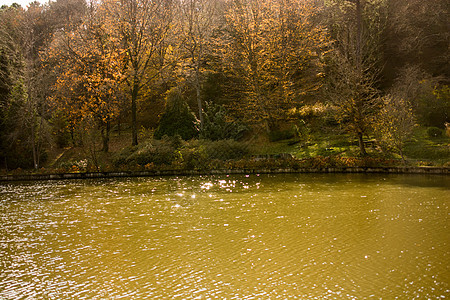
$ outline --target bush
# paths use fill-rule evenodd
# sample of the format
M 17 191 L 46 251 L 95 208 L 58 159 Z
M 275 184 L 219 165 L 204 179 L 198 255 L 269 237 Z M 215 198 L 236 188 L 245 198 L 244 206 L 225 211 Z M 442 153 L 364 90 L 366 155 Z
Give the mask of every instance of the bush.
M 159 141 L 153 140 L 141 144 L 135 147 L 126 148 L 117 154 L 113 157 L 113 162 L 115 166 L 131 165 L 136 165 L 144 166 L 149 164 L 160 165 L 164 164 L 169 165 L 176 160 L 177 156 L 176 150 L 171 143 L 167 140 L 163 140 Z
M 170 136 L 164 135 L 161 139 L 162 142 L 167 144 L 174 148 L 174 149 L 178 149 L 182 147 L 183 143 L 183 141 L 180 135 Z
M 445 125 L 443 124 L 448 121 L 450 117 L 449 113 L 450 109 L 450 88 L 448 85 L 444 85 L 440 86 L 438 85 L 434 87 L 428 86 L 426 90 L 419 96 L 417 100 L 417 104 L 416 113 L 421 124 L 425 126 L 441 127 Z M 432 83 L 428 83 L 429 86 Z M 427 83 L 425 82 L 423 85 Z
M 71 160 L 59 163 L 59 169 L 64 172 L 84 172 L 88 171 L 90 164 L 90 163 L 87 159 L 84 159 L 80 160 Z
M 164 164 L 169 165 L 176 159 L 176 155 L 175 150 L 171 145 L 165 142 L 161 142 L 153 141 L 153 143 L 147 142 L 129 157 L 129 161 L 134 162 L 142 166 L 152 163 L 156 165 L 160 165 Z
M 439 128 L 435 127 L 428 127 L 427 129 L 427 133 L 428 137 L 433 138 L 437 137 L 441 137 L 443 135 L 443 131 Z
M 202 147 L 197 144 L 196 146 L 190 145 L 181 149 L 180 153 L 182 164 L 185 169 L 205 169 L 207 166 L 207 156 L 205 152 L 204 147 Z
M 248 146 L 244 143 L 238 142 L 234 140 L 221 140 L 217 141 L 199 140 L 193 140 L 186 144 L 179 152 L 183 166 L 187 169 L 197 169 L 214 168 L 214 166 L 222 165 L 223 161 L 243 159 L 242 158 L 249 154 Z
M 281 141 L 284 140 L 291 139 L 295 137 L 295 133 L 293 129 L 290 129 L 286 130 L 275 130 L 270 132 L 269 134 L 269 138 L 271 142 Z
M 113 164 L 117 167 L 119 167 L 125 165 L 129 162 L 128 158 L 136 151 L 137 147 L 138 146 L 133 146 L 131 147 L 127 147 L 116 153 L 115 153 L 113 157 L 112 156 Z
M 249 148 L 247 144 L 233 140 L 229 139 L 227 140 L 222 140 L 210 142 L 204 142 L 205 149 L 208 159 L 212 160 L 213 159 L 225 160 L 240 159 L 249 154 Z
M 161 117 L 159 125 L 154 134 L 155 139 L 161 139 L 164 135 L 171 136 L 179 135 L 182 139 L 187 140 L 194 138 L 198 135 L 197 122 L 196 118 L 189 108 L 187 104 L 178 89 L 175 88 L 170 90 L 167 96 L 166 110 Z
M 201 138 L 216 141 L 218 140 L 231 139 L 237 140 L 241 138 L 247 129 L 244 125 L 237 121 L 227 121 L 227 113 L 226 109 L 222 106 L 207 102 L 205 107 L 204 120 L 203 128 L 200 133 Z

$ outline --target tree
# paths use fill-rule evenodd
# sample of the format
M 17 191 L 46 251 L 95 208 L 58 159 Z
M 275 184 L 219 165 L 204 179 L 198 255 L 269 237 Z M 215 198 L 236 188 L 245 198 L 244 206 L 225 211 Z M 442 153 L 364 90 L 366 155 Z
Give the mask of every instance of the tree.
M 30 135 L 30 141 L 35 169 L 39 168 L 43 144 L 48 143 L 50 134 L 48 122 L 49 114 L 49 108 L 46 101 L 48 94 L 47 74 L 46 74 L 40 58 L 40 51 L 46 47 L 50 39 L 52 29 L 45 6 L 41 6 L 38 2 L 32 2 L 25 13 L 23 21 L 23 38 L 21 47 L 25 65 L 24 72 L 25 97 L 23 113 L 24 128 L 28 128 Z
M 8 114 L 7 112 L 10 100 L 10 95 L 12 88 L 13 84 L 13 80 L 11 75 L 10 58 L 6 49 L 5 50 L 1 44 L 0 53 L 0 142 L 0 164 L 6 161 L 7 150 L 7 146 L 6 142 L 7 138 L 7 118 Z
M 213 140 L 211 141 L 219 140 L 232 139 L 237 140 L 242 137 L 243 133 L 246 131 L 246 127 L 242 123 L 237 120 L 232 120 L 228 115 L 227 111 L 224 106 L 206 102 L 205 109 L 204 125 L 200 132 L 200 137 L 204 139 Z
M 287 119 L 287 110 L 293 107 L 306 94 L 316 89 L 320 84 L 319 76 L 320 70 L 319 57 L 326 43 L 326 37 L 322 27 L 313 25 L 311 20 L 315 13 L 315 8 L 310 1 L 284 0 L 266 0 L 262 1 L 250 0 L 231 1 L 226 14 L 228 37 L 225 41 L 223 55 L 229 69 L 228 73 L 241 79 L 243 84 L 244 102 L 240 107 L 254 122 L 263 123 L 268 131 L 276 128 L 278 121 Z
M 52 23 L 53 31 L 60 31 L 69 32 L 74 30 L 82 23 L 85 18 L 87 12 L 88 6 L 89 1 L 81 0 L 58 0 L 54 1 L 49 1 L 48 13 Z
M 1 16 L 3 20 L 0 33 L 4 42 L 2 46 L 5 59 L 9 61 L 5 70 L 8 74 L 10 87 L 4 103 L 7 116 L 5 120 L 8 132 L 5 137 L 9 144 L 18 147 L 18 143 L 23 143 L 23 147 L 31 151 L 34 169 L 39 167 L 44 144 L 49 142 L 47 121 L 48 109 L 45 100 L 47 90 L 46 81 L 47 77 L 40 62 L 39 53 L 47 45 L 51 32 L 51 28 L 45 6 L 41 6 L 38 2 L 32 2 L 26 11 L 18 7 L 13 7 L 2 9 Z
M 367 155 L 363 139 L 364 135 L 368 133 L 374 120 L 377 104 L 377 99 L 378 90 L 374 87 L 376 79 L 369 73 L 364 73 L 357 70 L 351 62 L 339 53 L 334 53 L 332 60 L 335 62 L 329 64 L 327 77 L 328 83 L 325 92 L 329 100 L 337 109 L 336 117 L 339 123 L 343 125 L 345 129 L 357 138 L 361 156 Z
M 449 4 L 448 0 L 435 0 L 431 1 L 411 0 L 406 1 L 386 0 L 388 17 L 386 25 L 387 29 L 384 34 L 385 40 L 383 44 L 385 55 L 385 66 L 384 75 L 390 83 L 394 81 L 396 77 L 401 76 L 403 69 L 409 66 L 416 66 L 423 70 L 427 73 L 434 77 L 442 76 L 448 79 L 450 75 L 448 50 L 449 38 L 448 16 L 449 10 Z
M 154 138 L 161 139 L 164 135 L 171 136 L 175 136 L 179 135 L 183 140 L 188 140 L 197 136 L 198 132 L 196 125 L 197 121 L 194 115 L 190 110 L 186 102 L 178 88 L 172 88 L 167 95 L 165 111 L 161 117 L 159 126 L 154 134 Z
M 200 121 L 200 128 L 202 129 L 204 124 L 203 111 L 203 106 L 201 96 L 201 80 L 206 58 L 211 46 L 213 33 L 215 28 L 216 18 L 216 8 L 217 2 L 213 0 L 188 0 L 180 2 L 179 10 L 180 18 L 178 25 L 178 30 L 177 35 L 180 41 L 180 49 L 182 61 L 181 69 L 188 69 L 183 72 L 187 78 L 190 70 L 193 73 L 195 89 L 195 96 L 198 108 L 198 114 Z
M 450 121 L 450 101 L 448 85 L 445 84 L 445 77 L 441 76 L 434 77 L 417 66 L 409 66 L 402 69 L 399 76 L 395 80 L 390 90 L 390 93 L 409 100 L 415 116 L 419 124 L 423 126 L 431 126 L 443 128 L 445 123 Z
M 126 74 L 125 81 L 127 85 L 127 90 L 131 104 L 131 113 L 132 145 L 138 145 L 137 132 L 137 102 L 142 93 L 145 88 L 149 88 L 150 83 L 157 77 L 161 70 L 161 62 L 160 58 L 164 56 L 168 48 L 165 44 L 165 40 L 167 36 L 172 22 L 173 0 L 106 0 L 104 3 L 108 13 L 113 30 L 117 35 L 118 44 L 115 46 L 124 50 L 125 60 L 124 59 Z
M 0 119 L 0 154 L 1 162 L 7 169 L 12 155 L 11 146 L 14 142 L 11 138 L 11 133 L 14 129 L 14 115 L 12 93 L 22 70 L 22 65 L 20 57 L 20 52 L 18 48 L 18 40 L 19 25 L 17 21 L 21 18 L 17 17 L 24 12 L 20 7 L 13 7 L 3 6 L 0 10 Z
M 121 49 L 116 47 L 117 43 L 116 36 L 109 30 L 112 26 L 104 8 L 91 2 L 86 20 L 72 31 L 67 33 L 63 32 L 56 41 L 54 47 L 48 55 L 57 58 L 60 71 L 55 86 L 56 95 L 54 99 L 61 109 L 67 112 L 73 126 L 80 123 L 84 118 L 91 118 L 96 121 L 100 129 L 103 143 L 102 151 L 107 152 L 109 148 L 110 121 L 117 115 L 120 108 L 121 95 L 120 91 L 124 76 L 123 72 L 124 66 L 124 53 Z
M 415 126 L 414 116 L 412 110 L 412 108 L 409 102 L 400 97 L 388 94 L 381 99 L 382 106 L 376 118 L 376 124 L 375 122 L 376 132 L 380 141 L 386 148 L 391 149 L 401 155 L 403 163 L 406 163 L 404 155 L 404 145 L 408 138 L 412 135 L 412 131 Z
M 329 25 L 332 37 L 334 41 L 332 51 L 328 58 L 327 75 L 327 85 L 325 91 L 328 99 L 338 110 L 337 120 L 344 125 L 345 129 L 357 138 L 361 156 L 367 155 L 363 138 L 369 132 L 376 110 L 378 89 L 377 85 L 381 68 L 380 63 L 381 56 L 379 48 L 383 21 L 372 16 L 379 16 L 378 11 L 383 10 L 382 6 L 365 5 L 359 0 L 353 1 L 333 2 L 327 11 L 337 22 Z

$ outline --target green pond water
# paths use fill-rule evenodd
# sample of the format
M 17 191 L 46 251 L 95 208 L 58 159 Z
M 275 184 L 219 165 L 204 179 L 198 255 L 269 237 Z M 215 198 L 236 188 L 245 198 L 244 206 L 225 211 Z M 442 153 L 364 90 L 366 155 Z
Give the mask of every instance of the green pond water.
M 334 174 L 298 174 L 294 175 L 270 175 L 143 178 L 12 183 L 0 183 L 0 299 L 364 299 L 368 298 L 399 299 L 444 299 L 450 297 L 449 251 L 450 247 L 450 176 Z

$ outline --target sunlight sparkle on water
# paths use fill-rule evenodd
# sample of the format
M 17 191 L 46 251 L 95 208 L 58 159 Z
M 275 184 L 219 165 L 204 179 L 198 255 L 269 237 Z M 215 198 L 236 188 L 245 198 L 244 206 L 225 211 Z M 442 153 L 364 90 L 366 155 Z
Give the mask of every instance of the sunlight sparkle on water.
M 64 299 L 123 298 L 193 298 L 276 299 L 292 298 L 317 299 L 414 298 L 435 299 L 450 295 L 448 267 L 450 238 L 448 223 L 450 212 L 448 198 L 449 178 L 437 176 L 384 176 L 298 174 L 288 175 L 175 177 L 159 178 L 136 178 L 109 180 L 62 181 L 0 185 L 0 298 L 47 298 Z

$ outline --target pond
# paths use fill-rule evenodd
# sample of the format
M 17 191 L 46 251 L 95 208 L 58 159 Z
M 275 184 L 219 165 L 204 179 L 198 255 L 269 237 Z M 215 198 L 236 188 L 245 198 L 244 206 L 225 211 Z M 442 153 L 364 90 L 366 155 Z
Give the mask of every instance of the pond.
M 449 249 L 450 245 L 449 203 L 450 177 L 414 175 L 314 174 L 178 177 L 0 183 L 0 299 L 149 299 L 153 298 L 170 299 L 220 298 L 235 299 L 361 299 L 365 298 L 434 299 L 450 297 Z

